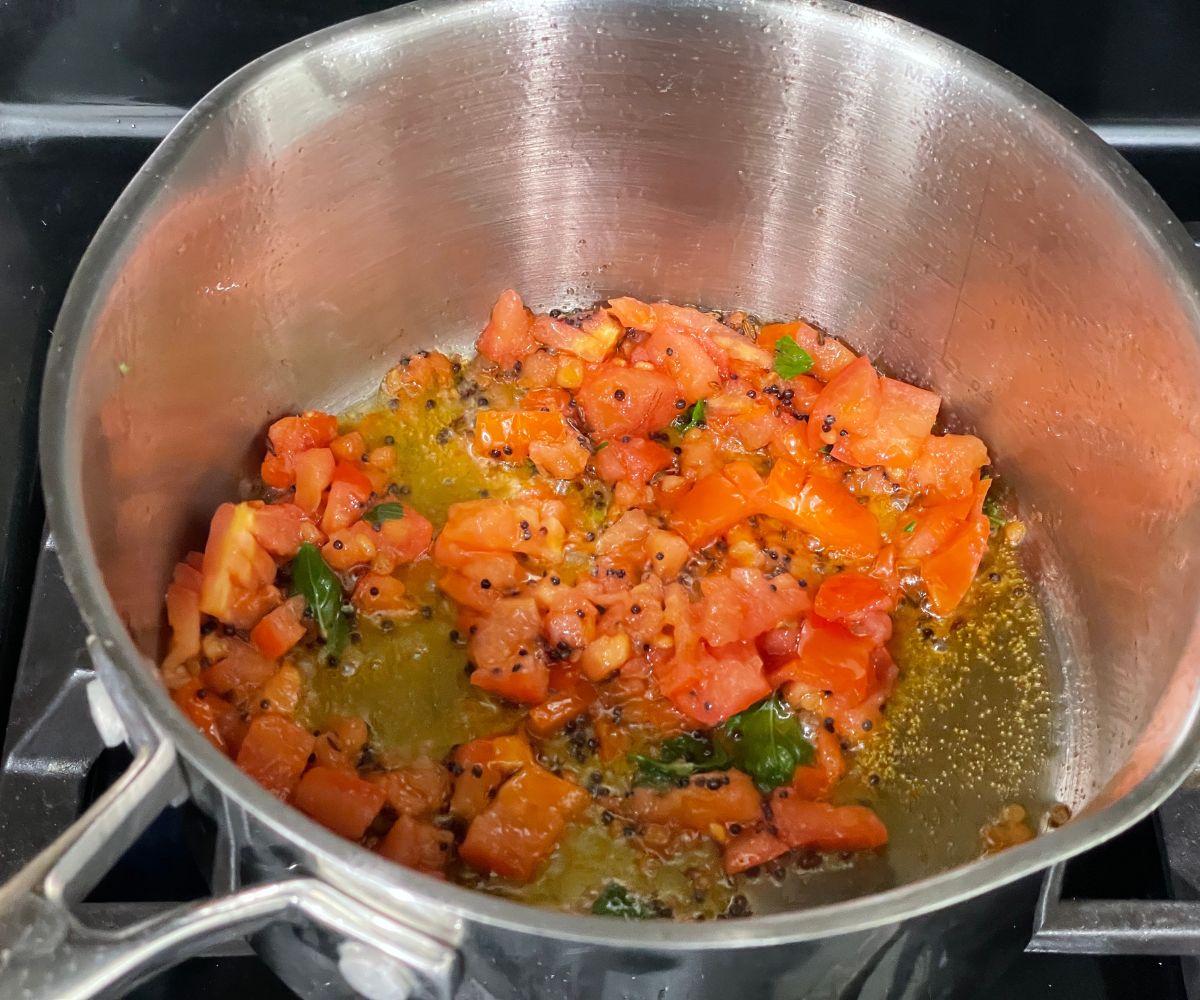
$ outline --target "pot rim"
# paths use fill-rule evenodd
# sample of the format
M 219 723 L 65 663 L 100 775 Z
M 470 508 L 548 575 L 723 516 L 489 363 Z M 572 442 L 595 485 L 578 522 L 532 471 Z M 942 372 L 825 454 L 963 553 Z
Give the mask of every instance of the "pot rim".
M 217 85 L 182 118 L 115 202 L 86 251 L 65 295 L 47 361 L 40 412 L 40 444 L 47 513 L 68 584 L 86 623 L 159 730 L 176 744 L 190 766 L 240 807 L 305 852 L 322 878 L 345 873 L 349 882 L 381 891 L 397 906 L 436 906 L 442 915 L 534 935 L 628 950 L 762 947 L 864 931 L 938 910 L 1034 873 L 1092 847 L 1139 821 L 1169 796 L 1194 766 L 1187 746 L 1200 744 L 1200 697 L 1194 690 L 1186 725 L 1175 734 L 1158 765 L 1118 801 L 1011 849 L 884 892 L 797 911 L 714 923 L 630 922 L 542 909 L 436 880 L 389 862 L 323 828 L 265 791 L 207 742 L 175 708 L 127 633 L 102 581 L 82 511 L 79 442 L 65 433 L 75 404 L 76 362 L 88 349 L 104 291 L 139 233 L 141 214 L 158 192 L 158 180 L 172 169 L 210 117 L 233 98 L 294 57 L 347 42 L 381 27 L 410 27 L 417 36 L 449 20 L 495 16 L 490 0 L 445 0 L 439 3 L 419 2 L 334 25 L 266 53 Z M 1002 91 L 1038 130 L 1072 148 L 1098 185 L 1125 208 L 1131 227 L 1141 230 L 1191 316 L 1193 336 L 1200 340 L 1200 268 L 1187 232 L 1145 180 L 1073 114 L 1026 82 L 969 49 L 896 18 L 837 0 L 738 0 L 733 11 L 778 12 L 783 18 L 841 21 L 921 60 L 962 73 L 976 86 Z M 673 7 L 731 12 L 729 3 L 717 0 L 668 0 Z M 506 8 L 546 8 L 539 0 L 507 0 Z M 568 17 L 572 0 L 550 0 Z M 1193 644 L 1200 635 L 1200 615 L 1192 628 Z

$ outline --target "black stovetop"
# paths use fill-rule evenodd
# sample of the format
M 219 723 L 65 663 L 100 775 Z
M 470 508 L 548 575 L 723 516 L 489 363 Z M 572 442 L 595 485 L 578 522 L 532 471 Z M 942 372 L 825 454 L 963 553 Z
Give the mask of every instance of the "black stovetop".
M 83 635 L 51 550 L 43 548 L 43 513 L 36 475 L 36 420 L 40 378 L 53 320 L 79 256 L 123 186 L 178 117 L 219 79 L 262 52 L 327 24 L 392 5 L 368 0 L 263 0 L 125 0 L 121 3 L 79 3 L 74 0 L 0 0 L 0 428 L 0 637 L 0 723 L 6 730 L 0 788 L 0 879 L 60 830 L 125 767 L 124 751 L 103 751 L 87 725 L 68 732 L 54 712 L 82 713 Z M 871 4 L 945 34 L 1019 73 L 1094 125 L 1142 171 L 1186 224 L 1200 221 L 1200 75 L 1193 69 L 1200 46 L 1200 4 L 1187 0 L 1134 4 L 1116 0 L 906 0 Z M 1200 986 L 1175 958 L 1023 955 L 1000 980 L 973 993 L 985 999 L 1200 998 Z M 186 900 L 206 892 L 192 841 L 205 822 L 186 807 L 162 815 L 90 897 L 95 907 Z M 1153 816 L 1108 844 L 1070 863 L 1067 893 L 1084 898 L 1169 898 L 1159 827 Z M 269 1000 L 292 996 L 248 949 L 237 947 L 187 962 L 134 991 L 133 997 L 183 1000 L 221 993 Z

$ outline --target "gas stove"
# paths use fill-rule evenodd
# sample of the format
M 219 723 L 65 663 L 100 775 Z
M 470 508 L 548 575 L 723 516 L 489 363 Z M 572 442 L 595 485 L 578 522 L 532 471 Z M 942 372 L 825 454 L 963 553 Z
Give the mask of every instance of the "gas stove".
M 54 319 L 72 272 L 90 237 L 128 179 L 188 107 L 219 79 L 264 51 L 336 21 L 391 5 L 358 0 L 333 5 L 301 0 L 285 5 L 226 0 L 133 0 L 119 5 L 34 1 L 0 7 L 0 309 L 0 455 L 0 725 L 5 729 L 0 775 L 0 882 L 8 877 L 73 821 L 122 771 L 130 758 L 122 749 L 105 749 L 89 718 L 86 687 L 92 675 L 80 623 L 44 524 L 36 467 L 36 424 L 40 377 Z M 1200 234 L 1200 78 L 1191 70 L 1200 40 L 1200 7 L 1191 0 L 1162 0 L 1153 6 L 1013 0 L 956 5 L 911 1 L 875 5 L 957 40 L 1025 77 L 1083 117 L 1147 177 L 1194 233 Z M 1046 882 L 1038 912 L 1012 913 L 1013 924 L 1029 930 L 1038 948 L 987 974 L 974 998 L 1200 998 L 1199 948 L 1200 866 L 1200 792 L 1183 789 L 1155 814 L 1121 836 L 1056 870 Z M 114 925 L 208 893 L 204 816 L 187 804 L 162 814 L 95 889 L 84 906 L 93 923 Z M 134 990 L 129 996 L 186 999 L 218 993 L 270 1000 L 293 996 L 245 944 L 237 942 L 190 960 Z

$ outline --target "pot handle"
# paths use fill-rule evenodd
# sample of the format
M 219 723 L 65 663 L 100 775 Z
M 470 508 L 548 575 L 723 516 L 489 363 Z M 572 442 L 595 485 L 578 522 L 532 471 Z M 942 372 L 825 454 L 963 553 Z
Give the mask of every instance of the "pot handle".
M 217 943 L 236 939 L 279 921 L 322 926 L 340 940 L 338 967 L 350 987 L 371 1000 L 452 999 L 460 975 L 456 949 L 349 897 L 318 879 L 303 877 L 261 884 L 221 897 L 181 905 L 143 921 L 116 930 L 86 926 L 71 910 L 166 806 L 187 799 L 187 789 L 171 741 L 163 739 L 137 750 L 131 767 L 75 823 L 0 890 L 0 978 L 5 996 L 74 1000 L 114 994 Z

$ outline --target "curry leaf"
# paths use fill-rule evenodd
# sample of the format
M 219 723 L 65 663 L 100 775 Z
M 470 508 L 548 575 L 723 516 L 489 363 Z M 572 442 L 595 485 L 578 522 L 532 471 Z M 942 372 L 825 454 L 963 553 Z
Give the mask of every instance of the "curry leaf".
M 378 505 L 363 514 L 362 520 L 368 523 L 377 525 L 387 521 L 402 519 L 406 515 L 402 504 L 394 502 L 386 502 Z
M 675 419 L 672 423 L 682 434 L 693 428 L 705 425 L 706 400 L 699 400 L 687 411 Z
M 341 612 L 343 596 L 341 584 L 337 576 L 325 562 L 316 546 L 306 541 L 300 547 L 292 563 L 292 593 L 302 595 L 316 622 L 321 636 L 325 639 L 325 651 L 333 656 L 339 655 L 348 637 L 348 625 Z
M 813 360 L 810 354 L 803 348 L 799 346 L 793 337 L 784 336 L 777 341 L 775 347 L 774 369 L 782 378 L 789 379 L 808 372 L 813 368 Z
M 716 746 L 708 739 L 698 734 L 684 734 L 665 741 L 658 749 L 657 756 L 630 754 L 629 759 L 637 768 L 636 783 L 664 786 L 674 785 L 698 773 L 727 769 L 733 761 L 723 747 Z
M 591 906 L 592 915 L 619 917 L 626 919 L 647 919 L 653 915 L 651 909 L 639 896 L 630 893 L 626 887 L 617 882 L 609 882 Z
M 731 758 L 734 766 L 750 775 L 761 790 L 768 791 L 791 782 L 796 766 L 811 764 L 814 756 L 813 747 L 805 737 L 800 721 L 777 696 L 773 695 L 726 720 L 720 728 L 720 742 Z

